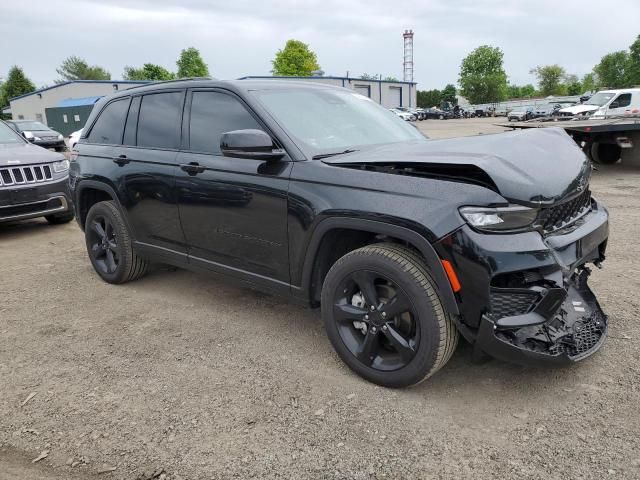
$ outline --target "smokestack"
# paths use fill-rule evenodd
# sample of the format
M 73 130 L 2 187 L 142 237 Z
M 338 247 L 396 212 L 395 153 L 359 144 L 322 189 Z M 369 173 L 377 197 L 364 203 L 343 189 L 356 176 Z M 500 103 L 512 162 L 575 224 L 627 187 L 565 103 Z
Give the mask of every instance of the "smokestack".
M 404 81 L 409 82 L 413 82 L 414 77 L 413 72 L 414 67 L 413 60 L 413 40 L 414 34 L 412 30 L 405 30 L 403 34 L 404 42 L 404 52 L 403 73 L 403 77 Z

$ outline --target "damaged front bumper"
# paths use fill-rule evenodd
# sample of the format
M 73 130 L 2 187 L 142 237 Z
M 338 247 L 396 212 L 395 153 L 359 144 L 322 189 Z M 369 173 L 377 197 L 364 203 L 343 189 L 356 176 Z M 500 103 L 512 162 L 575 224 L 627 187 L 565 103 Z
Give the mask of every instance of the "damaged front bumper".
M 496 235 L 479 233 L 465 226 L 436 243 L 435 247 L 439 255 L 453 264 L 462 288 L 456 295 L 460 312 L 458 326 L 463 336 L 473 344 L 477 354 L 484 353 L 499 359 L 520 364 L 553 363 L 571 363 L 584 359 L 597 351 L 605 340 L 607 333 L 607 318 L 587 283 L 590 271 L 585 265 L 592 263 L 599 266 L 603 262 L 608 236 L 608 214 L 605 208 L 594 200 L 590 212 L 570 227 L 557 234 L 544 237 L 538 231 L 507 235 Z
M 568 282 L 566 288 L 554 287 L 539 292 L 539 299 L 527 313 L 499 318 L 490 313 L 483 315 L 474 347 L 488 353 L 495 358 L 516 363 L 569 363 L 581 360 L 596 352 L 605 340 L 607 332 L 607 317 L 602 310 L 595 296 L 587 284 L 590 271 L 583 266 Z

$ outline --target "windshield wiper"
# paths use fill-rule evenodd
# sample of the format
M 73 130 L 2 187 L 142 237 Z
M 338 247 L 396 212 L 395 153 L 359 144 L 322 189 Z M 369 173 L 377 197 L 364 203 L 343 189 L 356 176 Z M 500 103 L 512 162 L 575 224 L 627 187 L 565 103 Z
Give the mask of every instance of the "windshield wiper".
M 322 159 L 334 156 L 351 153 L 358 151 L 357 149 L 346 149 L 346 150 L 338 152 L 337 152 L 328 153 L 315 155 L 311 158 L 314 160 Z

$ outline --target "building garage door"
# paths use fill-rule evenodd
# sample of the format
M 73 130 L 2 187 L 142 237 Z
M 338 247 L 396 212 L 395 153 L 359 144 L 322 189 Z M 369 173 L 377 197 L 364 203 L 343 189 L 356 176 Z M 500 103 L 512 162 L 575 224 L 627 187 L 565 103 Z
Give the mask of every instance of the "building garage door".
M 389 107 L 392 108 L 402 106 L 402 91 L 401 87 L 389 87 Z
M 371 96 L 370 86 L 368 85 L 354 85 L 354 88 L 355 92 L 370 98 Z

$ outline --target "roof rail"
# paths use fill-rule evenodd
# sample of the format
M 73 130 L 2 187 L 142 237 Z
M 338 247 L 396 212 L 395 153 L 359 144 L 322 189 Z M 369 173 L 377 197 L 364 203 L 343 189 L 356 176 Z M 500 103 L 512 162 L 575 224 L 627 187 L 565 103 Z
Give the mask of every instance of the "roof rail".
M 214 77 L 185 77 L 187 78 L 182 78 L 163 81 L 151 81 L 143 85 L 139 85 L 131 87 L 124 90 L 130 90 L 144 87 L 152 85 L 168 84 L 171 83 L 187 81 L 206 80 L 214 80 Z

